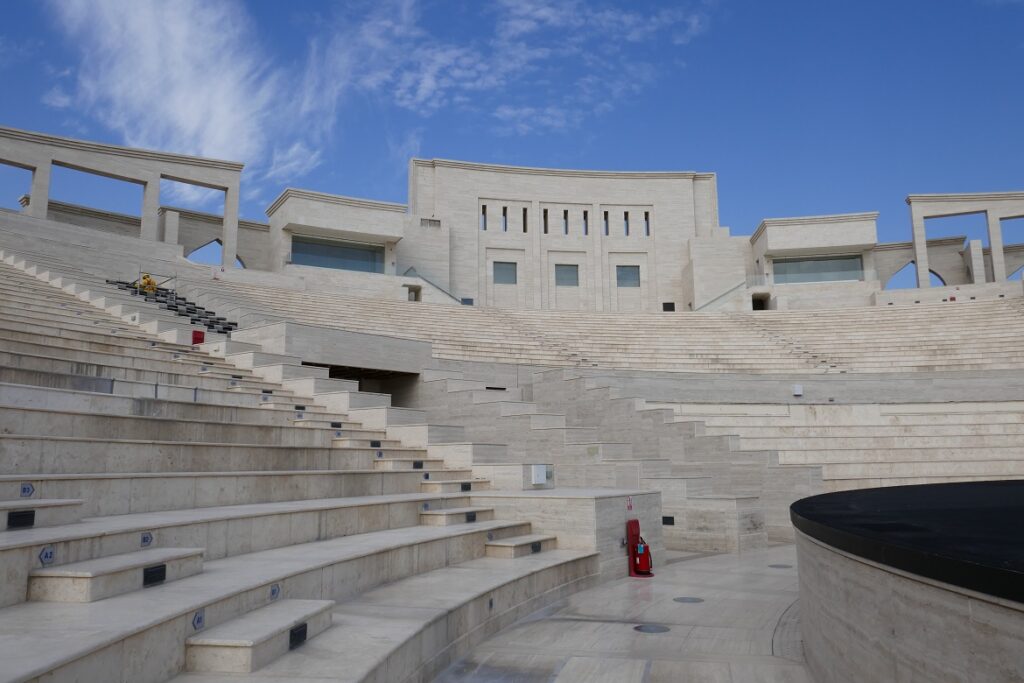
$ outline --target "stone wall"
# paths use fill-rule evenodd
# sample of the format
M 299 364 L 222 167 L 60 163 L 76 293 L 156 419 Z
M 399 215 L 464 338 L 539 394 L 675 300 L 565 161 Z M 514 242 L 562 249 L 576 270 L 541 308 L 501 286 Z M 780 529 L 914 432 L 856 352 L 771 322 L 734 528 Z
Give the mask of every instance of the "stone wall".
M 1024 680 L 1024 605 L 994 598 L 946 584 L 925 579 L 844 553 L 797 532 L 800 591 L 800 615 L 805 657 L 813 677 L 818 683 L 861 683 L 867 681 L 907 681 L 992 683 Z

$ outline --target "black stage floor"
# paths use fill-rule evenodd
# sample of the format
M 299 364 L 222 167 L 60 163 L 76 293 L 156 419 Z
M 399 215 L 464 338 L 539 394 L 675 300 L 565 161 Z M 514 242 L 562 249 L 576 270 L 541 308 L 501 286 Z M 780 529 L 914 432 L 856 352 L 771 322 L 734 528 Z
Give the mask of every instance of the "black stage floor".
M 1005 599 L 1024 602 L 1024 481 L 987 481 L 878 488 L 829 493 L 799 500 L 790 507 L 791 519 L 795 527 L 805 534 L 843 551 L 918 575 Z

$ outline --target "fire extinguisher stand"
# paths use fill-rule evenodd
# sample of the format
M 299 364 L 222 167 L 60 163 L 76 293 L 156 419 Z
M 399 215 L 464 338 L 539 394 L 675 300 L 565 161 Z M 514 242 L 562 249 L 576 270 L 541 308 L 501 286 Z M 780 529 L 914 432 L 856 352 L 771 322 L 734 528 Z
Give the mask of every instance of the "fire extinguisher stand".
M 626 523 L 626 536 L 629 564 L 629 577 L 648 578 L 653 577 L 653 559 L 650 548 L 640 533 L 639 519 L 629 519 Z

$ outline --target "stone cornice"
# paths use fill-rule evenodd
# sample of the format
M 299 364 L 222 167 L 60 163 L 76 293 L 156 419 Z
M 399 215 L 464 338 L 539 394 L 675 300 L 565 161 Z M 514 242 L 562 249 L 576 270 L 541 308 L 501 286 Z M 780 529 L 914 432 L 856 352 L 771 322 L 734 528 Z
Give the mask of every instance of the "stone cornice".
M 812 224 L 853 222 L 867 220 L 877 220 L 880 212 L 862 212 L 856 213 L 778 218 L 764 218 L 750 238 L 751 243 L 755 242 L 767 227 L 805 225 Z
M 114 221 L 139 226 L 142 219 L 138 216 L 105 210 L 97 209 L 80 205 L 63 202 L 51 199 L 48 203 L 48 208 L 68 214 L 83 216 L 110 221 Z M 30 195 L 23 195 L 25 199 Z
M 138 216 L 78 205 L 50 199 L 48 208 L 67 214 L 83 216 L 139 226 L 142 219 Z M 158 211 L 161 215 L 168 211 L 178 212 L 181 217 L 214 224 L 220 226 L 223 222 L 223 216 L 170 206 L 161 206 Z M 240 219 L 238 226 L 256 230 L 269 231 L 269 224 Z M 18 199 L 22 206 L 28 206 L 29 195 L 25 194 Z
M 403 204 L 358 198 L 291 188 L 286 188 L 265 211 L 268 216 L 273 215 L 287 199 L 292 198 L 301 199 L 354 207 L 402 213 L 407 212 L 407 206 Z
M 965 235 L 958 236 L 927 239 L 927 246 L 963 246 L 966 239 Z M 899 242 L 877 244 L 874 251 L 884 251 L 908 249 L 913 249 L 913 241 Z
M 622 171 L 608 171 L 527 167 L 470 162 L 444 159 L 426 159 L 414 158 L 410 161 L 414 166 L 455 168 L 465 170 L 494 172 L 527 175 L 536 175 L 568 177 L 618 178 L 627 179 L 715 179 L 715 173 L 701 173 L 690 171 L 675 171 L 669 172 L 647 171 L 636 172 Z
M 170 211 L 178 213 L 181 218 L 214 224 L 214 225 L 221 226 L 223 222 L 223 216 L 194 210 L 170 206 L 160 206 L 159 211 L 160 215 Z M 269 231 L 269 224 L 240 218 L 238 223 L 240 228 L 244 228 L 263 231 Z
M 47 145 L 86 152 L 97 153 L 147 160 L 176 163 L 241 172 L 245 164 L 237 162 L 194 156 L 148 150 L 80 140 L 0 126 L 0 138 Z
M 908 205 L 914 202 L 934 202 L 957 201 L 987 201 L 1010 200 L 1024 200 L 1024 191 L 1010 191 L 1006 192 L 964 193 L 942 194 L 916 194 L 908 195 L 905 200 Z

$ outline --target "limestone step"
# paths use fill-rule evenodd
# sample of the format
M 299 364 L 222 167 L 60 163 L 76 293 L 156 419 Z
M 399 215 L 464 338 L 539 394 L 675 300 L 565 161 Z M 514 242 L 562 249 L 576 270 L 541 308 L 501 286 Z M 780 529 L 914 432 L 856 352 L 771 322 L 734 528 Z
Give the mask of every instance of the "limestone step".
M 282 657 L 265 668 L 252 681 L 290 682 L 306 672 L 326 672 L 330 680 L 361 681 L 430 681 L 457 659 L 467 646 L 459 644 L 478 642 L 542 608 L 596 583 L 598 571 L 596 553 L 583 551 L 555 550 L 516 559 L 484 557 L 417 575 L 372 590 L 339 603 L 334 612 L 334 626 L 321 634 L 313 645 Z M 171 683 L 230 683 L 239 677 L 184 674 Z
M 117 395 L 125 397 L 165 400 L 180 402 L 214 404 L 223 406 L 256 407 L 263 405 L 262 394 L 231 390 L 227 388 L 222 390 L 177 384 L 165 384 L 113 378 L 92 377 L 83 375 L 27 370 L 0 366 L 0 384 L 14 384 L 65 390 Z M 284 400 L 278 396 L 277 401 Z
M 421 524 L 429 526 L 444 526 L 477 522 L 490 521 L 494 519 L 494 508 L 470 506 L 466 507 L 424 511 L 420 513 Z
M 25 601 L 28 573 L 45 559 L 56 564 L 130 552 L 145 546 L 204 546 L 206 561 L 311 542 L 318 542 L 365 533 L 409 529 L 420 525 L 419 513 L 428 510 L 468 506 L 469 497 L 461 494 L 379 494 L 368 496 L 292 501 L 127 514 L 88 518 L 74 524 L 30 529 L 0 534 L 0 565 L 6 580 L 0 583 L 0 607 Z
M 0 435 L 0 452 L 6 456 L 0 460 L 0 474 L 54 474 L 116 472 L 204 471 L 314 469 L 372 469 L 374 459 L 407 453 L 412 449 L 355 449 L 306 446 L 283 446 L 237 443 L 216 443 L 15 435 Z
M 343 436 L 334 436 L 331 440 L 331 445 L 336 447 L 349 448 L 402 448 L 403 442 L 399 440 L 384 438 L 374 438 L 371 436 L 366 436 L 363 434 L 375 434 L 372 431 L 363 433 L 352 430 L 336 430 L 343 434 Z
M 922 449 L 939 448 L 943 449 L 970 448 L 1024 447 L 1024 434 L 953 434 L 947 435 L 859 436 L 808 436 L 804 437 L 784 436 L 773 437 L 751 436 L 742 436 L 739 441 L 743 449 L 777 450 L 791 452 L 802 451 L 861 450 L 918 448 Z
M 387 433 L 389 437 L 411 446 L 427 447 L 432 444 L 455 443 L 466 441 L 465 427 L 458 425 L 432 424 L 404 424 L 392 425 L 388 424 Z
M 17 606 L 18 632 L 0 640 L 0 656 L 5 680 L 27 681 L 54 672 L 53 680 L 104 681 L 162 681 L 182 671 L 182 636 L 211 628 L 273 601 L 276 584 L 280 598 L 345 600 L 384 584 L 443 567 L 483 557 L 487 535 L 504 531 L 510 535 L 526 533 L 523 523 L 484 522 L 440 527 L 416 526 L 306 543 L 206 561 L 203 572 L 166 585 L 109 598 L 101 605 L 28 603 Z M 117 644 L 115 657 L 112 661 L 109 646 Z
M 391 403 L 391 396 L 387 394 L 370 392 L 350 391 L 332 391 L 318 393 L 312 399 L 316 405 L 321 406 L 328 410 L 343 413 L 348 413 L 357 409 L 381 407 L 388 407 Z
M 25 498 L 19 501 L 28 506 L 36 499 L 73 498 L 82 500 L 78 514 L 84 517 L 119 515 L 177 510 L 183 507 L 201 508 L 379 495 L 421 493 L 420 483 L 425 479 L 440 481 L 472 477 L 471 469 L 453 470 L 374 469 L 370 470 L 325 470 L 180 472 L 0 475 L 0 499 L 14 499 L 27 490 L 39 498 Z M 73 523 L 74 518 L 57 523 Z
M 204 421 L 130 415 L 112 415 L 90 412 L 26 409 L 0 402 L 0 433 L 97 438 L 156 440 L 174 439 L 179 441 L 260 443 L 271 445 L 323 447 L 338 444 L 339 439 L 332 439 L 333 432 L 326 429 L 302 429 L 290 426 L 227 423 L 210 420 Z
M 445 461 L 438 459 L 425 458 L 383 458 L 374 461 L 374 469 L 378 470 L 393 471 L 406 471 L 410 470 L 421 471 L 429 471 L 442 470 Z
M 247 350 L 236 353 L 230 353 L 225 356 L 227 361 L 240 368 L 252 369 L 261 366 L 279 365 L 283 364 L 294 365 L 301 365 L 302 358 L 297 356 L 269 353 L 258 351 Z
M 251 369 L 253 374 L 267 381 L 279 383 L 287 379 L 304 378 L 328 378 L 329 369 L 323 367 L 303 365 L 279 364 L 255 366 Z
M 236 353 L 251 352 L 259 352 L 263 350 L 260 345 L 236 341 L 228 339 L 218 339 L 216 340 L 202 343 L 197 347 L 202 351 L 216 357 L 225 358 L 229 355 Z
M 557 545 L 557 539 L 556 535 L 534 533 L 525 535 L 492 540 L 486 543 L 486 557 L 514 558 L 546 551 L 554 549 Z
M 871 463 L 841 464 L 827 464 L 822 466 L 822 480 L 843 479 L 877 479 L 883 482 L 890 479 L 912 477 L 961 477 L 1018 478 L 1024 475 L 1024 461 L 1018 459 L 1004 460 L 992 459 L 969 461 L 952 459 L 940 462 L 923 462 L 883 461 Z
M 778 464 L 789 465 L 848 465 L 853 466 L 875 464 L 883 464 L 892 462 L 917 463 L 922 467 L 940 464 L 951 461 L 971 462 L 996 461 L 1010 461 L 1020 458 L 1022 449 L 1020 445 L 1004 446 L 975 447 L 967 445 L 944 447 L 919 447 L 867 449 L 795 450 L 777 451 Z
M 0 365 L 21 370 L 122 380 L 152 385 L 185 385 L 203 390 L 222 391 L 243 389 L 255 393 L 269 386 L 264 381 L 230 377 L 227 373 L 204 372 L 200 369 L 195 372 L 185 371 L 185 367 L 169 370 L 150 369 L 143 367 L 126 367 L 122 365 L 105 365 L 87 361 L 79 361 L 26 354 L 0 353 Z
M 30 573 L 28 596 L 30 601 L 65 602 L 94 602 L 114 596 L 181 579 L 202 572 L 204 548 L 177 548 L 159 547 L 56 566 L 36 569 Z
M 330 627 L 332 619 L 331 611 L 335 604 L 333 600 L 280 599 L 275 602 L 190 637 L 186 641 L 185 666 L 187 671 L 202 672 L 249 673 L 260 669 L 287 652 L 298 647 Z
M 431 480 L 421 482 L 420 490 L 425 493 L 465 493 L 490 489 L 490 481 L 483 479 L 457 479 L 444 481 Z
M 82 499 L 54 499 L 30 498 L 34 489 L 31 484 L 19 483 L 19 493 L 25 497 L 9 500 L 0 500 L 0 512 L 6 532 L 32 528 L 58 526 L 78 522 L 82 516 Z
M 393 407 L 370 407 L 350 410 L 348 414 L 349 418 L 360 423 L 365 427 L 371 429 L 385 429 L 393 425 L 422 424 L 427 423 L 425 411 L 416 409 Z
M 337 425 L 332 434 L 338 429 L 359 429 L 358 423 L 312 417 L 296 420 L 293 415 L 281 412 L 262 410 L 256 401 L 247 406 L 204 402 L 207 392 L 189 393 L 181 401 L 164 398 L 162 386 L 160 398 L 155 398 L 153 388 L 149 387 L 149 394 L 137 397 L 37 385 L 0 382 L 0 405 L 61 412 L 101 414 L 116 417 L 127 415 L 172 420 L 227 423 L 241 427 L 285 427 L 331 429 L 332 424 Z M 384 432 L 371 432 L 377 435 L 384 436 Z M 111 389 L 108 382 L 105 389 Z
M 282 380 L 281 386 L 298 394 L 316 397 L 317 394 L 342 391 L 359 391 L 359 382 L 355 380 L 310 377 L 308 378 L 297 378 Z

